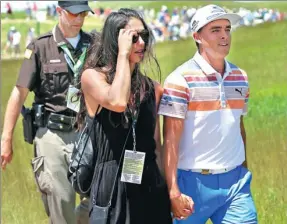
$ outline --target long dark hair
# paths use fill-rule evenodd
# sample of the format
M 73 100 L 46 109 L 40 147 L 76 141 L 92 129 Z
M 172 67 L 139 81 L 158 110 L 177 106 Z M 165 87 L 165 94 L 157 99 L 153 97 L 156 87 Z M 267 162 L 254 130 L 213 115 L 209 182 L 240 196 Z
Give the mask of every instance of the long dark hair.
M 82 71 L 86 69 L 91 68 L 106 74 L 106 78 L 109 85 L 113 82 L 116 71 L 118 52 L 118 37 L 120 29 L 123 29 L 128 23 L 131 18 L 135 18 L 141 21 L 144 27 L 144 29 L 148 31 L 149 37 L 145 45 L 145 55 L 142 68 L 139 63 L 136 65 L 132 75 L 131 94 L 136 94 L 137 91 L 144 91 L 146 96 L 147 91 L 153 90 L 152 85 L 152 81 L 147 77 L 147 73 L 151 74 L 155 77 L 156 75 L 160 82 L 161 80 L 161 71 L 153 50 L 152 46 L 155 42 L 152 32 L 140 14 L 135 10 L 126 8 L 122 8 L 115 12 L 110 13 L 105 22 L 102 30 L 100 38 L 94 38 L 88 50 L 88 53 L 86 61 Z M 83 97 L 82 96 L 81 109 L 78 115 L 78 123 L 82 123 L 83 119 L 86 114 L 86 110 Z

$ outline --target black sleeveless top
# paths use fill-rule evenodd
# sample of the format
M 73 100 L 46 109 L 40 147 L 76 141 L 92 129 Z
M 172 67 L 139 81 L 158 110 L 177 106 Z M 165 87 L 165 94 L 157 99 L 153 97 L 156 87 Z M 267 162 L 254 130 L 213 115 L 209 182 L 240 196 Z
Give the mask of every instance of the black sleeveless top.
M 156 162 L 156 157 L 155 153 L 156 145 L 154 138 L 157 112 L 154 87 L 152 84 L 150 91 L 146 90 L 146 94 L 140 105 L 140 109 L 136 126 L 136 147 L 137 151 L 146 152 L 144 167 L 141 184 L 133 184 L 120 181 L 121 173 L 121 167 L 123 163 L 123 157 L 120 161 L 124 149 L 133 150 L 133 139 L 131 127 L 132 120 L 130 117 L 127 127 L 125 127 L 123 113 L 116 113 L 105 108 L 104 107 L 96 117 L 93 130 L 92 129 L 91 138 L 96 157 L 94 162 L 96 163 L 91 191 L 90 202 L 90 221 L 96 219 L 98 214 L 93 211 L 97 208 L 107 206 L 112 194 L 111 208 L 111 215 L 108 224 L 157 224 L 162 223 L 167 224 L 172 223 L 169 198 L 167 188 L 163 177 L 162 177 Z M 87 122 L 93 122 L 92 117 L 87 117 Z M 125 149 L 123 147 L 127 138 L 127 141 Z M 118 167 L 119 171 L 117 176 Z
M 132 120 L 130 117 L 127 125 L 124 124 L 125 120 L 124 113 L 119 113 L 111 111 L 103 107 L 100 113 L 96 117 L 93 133 L 91 135 L 93 145 L 95 150 L 98 151 L 96 159 L 98 163 L 105 161 L 115 160 L 119 162 L 126 139 L 127 139 L 125 148 L 129 150 L 133 150 L 133 139 L 131 127 Z M 155 152 L 156 144 L 154 138 L 154 134 L 156 122 L 156 104 L 154 88 L 153 85 L 151 91 L 147 91 L 140 105 L 140 109 L 136 126 L 136 145 L 137 151 L 146 152 L 146 164 L 150 161 L 155 161 L 156 157 Z M 87 117 L 87 122 L 93 122 L 92 117 Z

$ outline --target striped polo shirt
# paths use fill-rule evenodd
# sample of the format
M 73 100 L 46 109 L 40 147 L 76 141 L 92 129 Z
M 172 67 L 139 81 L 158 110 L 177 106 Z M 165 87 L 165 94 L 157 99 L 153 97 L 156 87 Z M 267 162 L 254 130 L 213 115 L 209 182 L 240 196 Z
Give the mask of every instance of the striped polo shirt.
M 176 118 L 184 119 L 184 128 L 180 142 L 178 168 L 183 169 L 217 169 L 230 168 L 241 164 L 245 159 L 245 151 L 240 129 L 240 116 L 247 114 L 247 106 L 249 94 L 249 88 L 247 74 L 242 70 L 229 62 L 225 61 L 225 72 L 223 76 L 214 70 L 198 52 L 194 56 L 194 57 L 180 66 L 167 77 L 164 84 L 164 92 L 161 99 L 158 114 Z

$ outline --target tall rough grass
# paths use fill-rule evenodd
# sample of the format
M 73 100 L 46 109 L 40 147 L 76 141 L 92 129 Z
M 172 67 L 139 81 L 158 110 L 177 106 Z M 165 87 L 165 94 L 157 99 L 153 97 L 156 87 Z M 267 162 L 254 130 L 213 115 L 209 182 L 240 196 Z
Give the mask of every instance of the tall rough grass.
M 266 24 L 262 26 L 238 29 L 233 35 L 232 49 L 228 59 L 242 68 L 248 73 L 251 90 L 248 115 L 245 120 L 247 135 L 247 155 L 250 169 L 253 173 L 252 190 L 258 212 L 259 224 L 287 224 L 287 185 L 285 168 L 287 161 L 287 88 L 286 65 L 287 51 L 286 44 L 287 22 L 281 22 L 276 24 Z M 33 152 L 32 147 L 23 141 L 21 119 L 19 119 L 14 136 L 14 158 L 12 162 L 2 174 L 2 224 L 34 224 L 48 223 L 32 174 L 30 162 Z M 194 55 L 195 45 L 192 39 L 181 41 L 164 43 L 156 45 L 156 51 L 161 67 L 164 80 L 167 75 L 179 65 Z M 1 98 L 1 120 L 3 121 L 4 112 L 10 92 L 14 85 L 22 60 L 1 61 L 2 75 Z M 28 105 L 32 101 L 32 93 L 28 100 Z

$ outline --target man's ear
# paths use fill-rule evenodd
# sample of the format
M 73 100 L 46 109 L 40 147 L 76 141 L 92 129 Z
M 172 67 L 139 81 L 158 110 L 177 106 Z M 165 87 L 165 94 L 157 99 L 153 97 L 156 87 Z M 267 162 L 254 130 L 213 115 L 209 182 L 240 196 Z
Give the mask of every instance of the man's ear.
M 196 32 L 194 33 L 193 34 L 193 38 L 197 43 L 201 44 L 203 42 L 201 42 L 199 34 Z
M 56 12 L 60 15 L 61 15 L 62 11 L 61 7 L 57 6 L 56 8 Z

